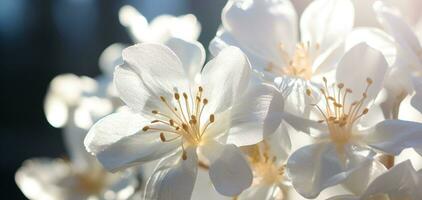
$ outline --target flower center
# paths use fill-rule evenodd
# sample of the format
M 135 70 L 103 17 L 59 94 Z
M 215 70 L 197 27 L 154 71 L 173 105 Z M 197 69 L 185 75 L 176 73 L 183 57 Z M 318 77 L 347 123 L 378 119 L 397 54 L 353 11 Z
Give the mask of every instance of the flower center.
M 273 72 L 277 74 L 283 75 L 287 75 L 302 78 L 308 80 L 312 79 L 312 66 L 313 60 L 312 51 L 315 51 L 316 54 L 320 47 L 317 43 L 313 48 L 309 42 L 305 43 L 301 42 L 296 45 L 295 52 L 291 58 L 285 49 L 283 44 L 280 44 L 280 54 L 284 60 L 289 61 L 287 66 L 280 68 L 276 68 L 271 62 L 266 69 L 268 71 Z
M 163 106 L 163 111 L 156 110 L 152 110 L 152 112 L 156 117 L 156 119 L 152 121 L 150 125 L 143 127 L 143 132 L 152 131 L 160 131 L 160 138 L 162 142 L 170 142 L 182 137 L 183 159 L 186 159 L 186 153 L 184 149 L 184 143 L 195 146 L 201 143 L 202 136 L 205 134 L 209 125 L 215 122 L 215 118 L 214 114 L 209 115 L 208 120 L 202 122 L 201 120 L 204 108 L 208 103 L 208 99 L 203 97 L 203 89 L 200 85 L 197 90 L 194 98 L 190 95 L 184 92 L 183 93 L 175 92 L 172 99 L 168 100 L 163 96 L 160 96 L 160 100 Z
M 352 90 L 348 88 L 344 88 L 344 83 L 338 83 L 337 86 L 334 82 L 331 92 L 328 88 L 327 78 L 323 77 L 324 87 L 320 88 L 320 91 L 325 100 L 325 108 L 320 106 L 316 103 L 311 105 L 316 107 L 323 117 L 323 119 L 318 121 L 320 123 L 326 123 L 328 127 L 330 135 L 331 140 L 335 143 L 339 145 L 343 145 L 347 143 L 352 139 L 353 135 L 353 129 L 355 122 L 363 116 L 368 113 L 368 108 L 363 108 L 365 101 L 367 97 L 367 92 L 369 88 L 373 81 L 369 78 L 366 78 L 367 86 L 360 99 L 350 102 L 347 101 L 348 94 L 352 93 Z M 306 89 L 306 94 L 312 98 L 312 93 L 310 89 Z
M 106 184 L 106 172 L 103 170 L 94 170 L 89 173 L 77 174 L 76 174 L 78 185 L 82 191 L 88 194 L 97 194 L 101 192 L 105 186 Z
M 271 185 L 280 183 L 283 179 L 285 168 L 284 166 L 277 166 L 276 157 L 271 154 L 268 144 L 265 141 L 253 146 L 248 149 L 248 157 L 254 172 L 254 182 L 258 184 Z

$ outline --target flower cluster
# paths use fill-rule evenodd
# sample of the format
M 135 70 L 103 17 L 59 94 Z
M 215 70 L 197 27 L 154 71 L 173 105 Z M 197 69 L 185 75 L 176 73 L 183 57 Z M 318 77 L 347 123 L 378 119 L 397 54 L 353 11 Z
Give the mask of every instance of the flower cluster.
M 282 200 L 300 199 L 361 200 L 422 199 L 422 173 L 417 171 L 422 162 L 422 48 L 418 36 L 418 27 L 406 20 L 405 13 L 385 1 L 369 1 L 364 7 L 351 0 L 313 0 L 299 16 L 290 0 L 229 0 L 222 11 L 222 25 L 208 47 L 212 57 L 206 62 L 206 50 L 197 40 L 201 27 L 193 15 L 156 17 L 149 25 L 143 16 L 130 6 L 124 6 L 119 13 L 120 21 L 128 30 L 136 45 L 113 44 L 103 52 L 99 63 L 105 74 L 95 79 L 67 74 L 56 77 L 51 83 L 45 102 L 46 117 L 52 126 L 64 128 L 64 136 L 70 155 L 69 159 L 33 159 L 26 162 L 16 174 L 16 182 L 29 199 L 114 199 L 177 200 L 195 199 Z M 372 16 L 375 24 L 363 27 L 354 21 L 359 15 Z

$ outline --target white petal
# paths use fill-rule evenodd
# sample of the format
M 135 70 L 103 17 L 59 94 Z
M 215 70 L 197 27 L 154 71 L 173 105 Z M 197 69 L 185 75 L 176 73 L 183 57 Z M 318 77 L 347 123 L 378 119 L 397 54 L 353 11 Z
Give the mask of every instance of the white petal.
M 382 25 L 387 31 L 387 32 L 391 34 L 400 45 L 411 63 L 417 65 L 421 65 L 420 60 L 417 53 L 421 51 L 421 47 L 417 37 L 410 27 L 403 19 L 403 17 L 399 16 L 389 6 L 381 1 L 377 1 L 374 5 L 374 9 L 377 15 L 379 21 Z
M 391 197 L 402 197 L 407 196 L 411 199 L 418 199 L 422 198 L 422 192 L 420 189 L 420 178 L 415 170 L 409 161 L 405 161 L 396 165 L 387 172 L 380 176 L 375 179 L 368 187 L 366 191 L 361 198 L 363 199 L 367 198 L 372 195 L 377 194 L 384 194 L 391 195 Z
M 177 88 L 184 90 L 188 89 L 188 76 L 180 60 L 174 52 L 164 45 L 149 43 L 143 43 L 141 44 L 133 45 L 123 50 L 123 59 L 126 64 L 141 77 L 145 85 L 149 88 L 158 93 L 159 89 L 172 93 Z
M 275 130 L 279 127 L 281 120 L 280 114 L 283 109 L 283 98 L 276 98 L 278 96 L 274 88 L 269 85 L 261 84 L 260 85 L 249 88 L 247 93 L 241 99 L 247 99 L 247 101 L 238 101 L 232 109 L 231 120 L 231 128 L 228 136 L 227 143 L 231 143 L 240 146 L 256 144 L 262 140 L 264 135 L 269 135 L 275 132 Z
M 148 125 L 150 121 L 138 115 L 127 110 L 112 114 L 102 119 L 93 126 L 88 133 L 84 141 L 85 146 L 88 152 L 95 154 L 104 167 L 111 171 L 115 171 L 124 168 L 137 164 L 161 158 L 175 149 L 176 149 L 180 141 L 168 142 L 163 143 L 160 139 L 158 132 L 144 132 L 141 130 L 147 123 Z
M 301 35 L 301 40 L 304 42 L 311 42 L 311 44 L 319 44 L 322 52 L 323 51 L 327 50 L 330 46 L 339 42 L 352 30 L 354 19 L 354 10 L 353 3 L 349 0 L 315 0 L 306 8 L 301 17 L 300 25 Z
M 207 143 L 200 147 L 201 153 L 203 153 L 210 163 L 209 168 L 209 172 L 210 178 L 216 190 L 221 194 L 228 196 L 234 196 L 239 194 L 251 185 L 253 177 L 252 172 L 246 160 L 243 156 L 240 150 L 233 144 L 223 145 L 217 142 L 213 141 L 207 141 Z
M 290 55 L 292 54 L 297 41 L 297 15 L 290 1 L 272 1 L 266 0 L 264 1 L 228 1 L 222 13 L 222 22 L 224 27 L 229 33 L 233 35 L 236 41 L 255 55 L 267 61 L 273 62 L 273 64 L 287 64 L 288 60 L 284 60 L 280 55 L 280 45 L 282 44 L 287 53 Z
M 74 169 L 81 171 L 87 170 L 87 169 L 91 168 L 94 163 L 98 165 L 96 158 L 87 152 L 84 145 L 84 139 L 87 133 L 87 130 L 77 127 L 74 123 L 70 123 L 65 126 L 63 131 L 64 143 L 71 162 Z
M 381 90 L 384 78 L 388 65 L 382 53 L 376 50 L 364 43 L 361 43 L 350 49 L 344 56 L 340 62 L 337 69 L 336 75 L 336 79 L 337 83 L 343 83 L 346 88 L 350 88 L 353 92 L 348 94 L 348 102 L 356 101 L 361 99 L 363 94 L 365 90 L 368 85 L 367 78 L 371 78 L 372 82 L 369 88 L 367 94 L 366 103 L 367 103 L 376 96 L 379 92 Z
M 99 65 L 102 72 L 108 76 L 112 76 L 115 68 L 118 65 L 123 64 L 123 61 L 121 56 L 123 50 L 126 46 L 120 43 L 115 43 L 105 48 L 107 49 L 104 49 L 100 56 L 99 61 Z
M 124 5 L 119 11 L 119 19 L 120 23 L 128 29 L 130 34 L 132 38 L 135 42 L 143 42 L 148 41 L 148 34 L 149 36 L 148 29 L 148 23 L 145 17 L 141 14 L 133 7 L 129 5 Z
M 152 42 L 166 43 L 167 40 L 173 37 L 180 38 L 189 41 L 193 41 L 197 39 L 199 35 L 201 30 L 201 26 L 195 16 L 191 14 L 188 14 L 177 17 L 169 15 L 161 15 L 157 17 L 151 21 L 149 29 L 150 33 L 149 41 Z
M 342 182 L 355 171 L 363 167 L 369 166 L 370 162 L 363 156 L 353 153 L 350 147 L 346 147 L 342 153 L 338 152 L 334 144 L 323 142 L 310 145 L 301 148 L 294 152 L 289 159 L 287 165 L 288 175 L 291 177 L 293 185 L 297 191 L 303 196 L 307 198 L 314 198 L 318 196 L 322 190 Z
M 250 65 L 245 55 L 240 49 L 231 46 L 226 48 L 222 51 L 213 59 L 207 63 L 202 72 L 202 85 L 204 88 L 204 98 L 208 98 L 209 102 L 207 106 L 208 112 L 213 112 L 217 113 L 225 110 L 233 105 L 235 99 L 242 95 L 244 91 L 248 86 L 249 79 L 251 70 Z
M 367 188 L 370 183 L 377 177 L 383 173 L 387 171 L 387 170 L 383 164 L 377 161 L 375 161 L 370 163 L 370 166 L 361 168 L 352 173 L 342 184 L 342 185 L 353 193 L 356 194 L 363 194 L 364 192 Z
M 139 75 L 126 65 L 116 67 L 114 74 L 114 79 L 113 79 L 115 86 L 120 98 L 124 101 L 123 102 L 133 110 L 137 112 L 142 112 L 146 110 L 145 107 L 149 104 L 154 103 L 159 103 L 159 101 L 147 101 L 154 97 L 154 94 L 147 88 L 142 80 Z M 149 109 L 147 112 L 151 112 Z
M 364 139 L 365 139 L 366 143 L 372 147 L 380 150 L 387 153 L 397 155 L 405 148 L 422 148 L 422 123 L 413 122 L 400 120 L 386 120 L 379 123 L 373 128 L 369 130 L 369 132 Z
M 326 200 L 361 200 L 360 198 L 352 195 L 339 195 L 337 196 L 331 197 L 328 199 Z
M 204 64 L 205 60 L 205 51 L 203 47 L 199 42 L 195 41 L 188 41 L 176 38 L 170 38 L 166 43 L 167 46 L 172 50 L 173 50 L 180 59 L 187 74 L 189 78 L 189 80 L 194 81 L 196 76 L 199 74 Z
M 145 190 L 144 195 L 144 199 L 151 200 L 166 200 L 170 199 L 179 200 L 186 200 L 191 198 L 192 192 L 194 187 L 195 181 L 197 174 L 197 167 L 198 159 L 194 148 L 187 148 L 186 151 L 187 159 L 183 161 L 181 152 L 175 154 L 164 159 L 159 163 L 152 176 L 148 180 Z
M 247 56 L 253 68 L 262 71 L 267 67 L 269 61 L 262 58 L 256 55 L 241 44 L 237 42 L 233 35 L 232 35 L 223 28 L 220 28 L 217 32 L 215 37 L 212 40 L 209 45 L 209 49 L 210 53 L 214 56 L 218 55 L 223 49 L 229 46 L 235 46 L 240 48 Z
M 360 43 L 364 42 L 368 45 L 377 50 L 383 53 L 390 66 L 394 63 L 397 54 L 396 45 L 394 40 L 391 36 L 379 29 L 375 28 L 355 28 L 347 37 L 345 43 L 345 49 L 348 50 Z

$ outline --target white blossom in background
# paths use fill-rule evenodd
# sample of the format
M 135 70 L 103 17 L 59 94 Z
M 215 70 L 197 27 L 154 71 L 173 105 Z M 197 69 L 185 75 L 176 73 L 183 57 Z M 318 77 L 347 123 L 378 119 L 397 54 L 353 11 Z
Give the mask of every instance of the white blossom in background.
M 228 45 L 233 45 L 238 46 L 246 52 L 251 60 L 253 67 L 260 71 L 269 72 L 274 76 L 287 75 L 304 79 L 305 80 L 310 80 L 315 76 L 333 69 L 340 55 L 335 50 L 341 45 L 342 41 L 352 29 L 353 25 L 354 13 L 353 4 L 348 0 L 317 0 L 312 2 L 305 10 L 302 14 L 298 25 L 298 17 L 295 10 L 290 1 L 272 1 L 266 0 L 234 1 L 230 0 L 223 9 L 222 14 L 222 28 L 218 31 L 217 35 L 210 44 L 210 49 L 211 53 L 216 54 L 224 47 Z
M 328 200 L 396 200 L 416 200 L 422 198 L 421 183 L 422 185 L 422 173 L 415 170 L 409 161 L 405 161 L 398 164 L 389 170 L 380 175 L 371 182 L 366 186 L 366 190 L 359 194 L 353 195 L 343 195 L 331 198 Z M 361 183 L 355 183 L 358 184 L 363 184 Z
M 138 183 L 133 173 L 129 171 L 120 173 L 112 174 L 106 171 L 93 156 L 87 153 L 82 142 L 89 128 L 98 116 L 103 116 L 113 111 L 111 103 L 107 100 L 92 96 L 98 89 L 98 84 L 94 80 L 87 77 L 81 77 L 71 74 L 60 75 L 53 79 L 48 90 L 45 101 L 45 112 L 47 119 L 51 125 L 63 128 L 64 141 L 70 160 L 43 158 L 35 158 L 25 161 L 20 169 L 16 173 L 15 178 L 18 186 L 27 198 L 36 200 L 55 199 L 75 200 L 78 199 L 116 199 L 114 200 L 126 199 L 133 194 Z
M 262 140 L 263 119 L 266 112 L 252 107 L 243 108 L 240 99 L 253 99 L 254 92 L 247 92 L 250 79 L 250 66 L 246 57 L 238 48 L 228 47 L 206 64 L 201 73 L 205 57 L 204 49 L 199 43 L 189 42 L 179 39 L 172 39 L 173 51 L 163 45 L 148 43 L 131 46 L 123 51 L 124 64 L 116 68 L 114 80 L 118 93 L 129 109 L 105 117 L 92 127 L 85 140 L 86 149 L 95 155 L 107 170 L 115 171 L 162 158 L 148 182 L 145 191 L 146 199 L 189 199 L 197 176 L 198 161 L 203 162 L 209 167 L 209 175 L 215 189 L 220 193 L 227 196 L 237 195 L 251 184 L 252 174 L 247 162 L 236 145 L 240 146 L 254 144 Z
M 363 168 L 373 167 L 372 161 L 376 150 L 390 155 L 397 155 L 405 148 L 420 148 L 422 143 L 422 124 L 414 122 L 397 120 L 383 120 L 379 122 L 370 115 L 372 102 L 381 89 L 388 65 L 383 55 L 378 51 L 364 44 L 359 44 L 347 52 L 340 62 L 336 72 L 335 81 L 330 81 L 325 78 L 320 82 L 324 82 L 319 95 L 313 94 L 310 89 L 305 92 L 315 102 L 309 106 L 314 107 L 315 115 L 310 115 L 318 118 L 318 121 L 302 118 L 285 113 L 282 118 L 299 131 L 307 132 L 315 138 L 315 143 L 301 148 L 292 153 L 287 164 L 287 171 L 295 188 L 299 193 L 308 198 L 315 198 L 324 189 L 344 182 L 347 178 Z
M 195 16 L 191 14 L 184 15 L 177 17 L 169 15 L 161 15 L 153 19 L 149 24 L 144 16 L 140 13 L 132 6 L 126 5 L 121 8 L 119 12 L 119 19 L 121 24 L 127 28 L 131 36 L 135 43 L 145 42 L 149 42 L 166 43 L 167 40 L 174 37 L 190 41 L 193 41 L 197 39 L 201 31 L 201 27 Z

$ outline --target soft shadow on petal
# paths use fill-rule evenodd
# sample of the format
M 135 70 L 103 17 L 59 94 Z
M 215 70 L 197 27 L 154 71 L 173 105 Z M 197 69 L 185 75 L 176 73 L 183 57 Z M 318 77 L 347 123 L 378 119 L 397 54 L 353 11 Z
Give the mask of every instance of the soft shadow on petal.
M 365 101 L 365 105 L 361 106 L 363 107 L 373 99 L 377 96 L 383 85 L 384 78 L 388 65 L 383 55 L 380 51 L 376 50 L 364 43 L 360 43 L 349 50 L 344 56 L 340 62 L 336 74 L 336 80 L 337 84 L 342 82 L 346 88 L 350 88 L 353 92 L 348 94 L 348 103 L 361 99 L 364 92 L 368 85 L 368 77 L 372 80 L 367 93 L 367 97 Z
M 328 142 L 320 142 L 300 148 L 291 155 L 287 164 L 287 171 L 289 176 L 291 177 L 294 188 L 302 195 L 307 198 L 316 198 L 322 190 L 335 185 L 341 183 L 355 171 L 363 167 L 368 167 L 371 161 L 361 155 L 354 153 L 350 147 L 346 146 L 342 152 L 339 152 L 335 145 Z
M 231 144 L 224 145 L 214 141 L 209 141 L 200 148 L 201 152 L 208 160 L 210 164 L 209 167 L 209 172 L 210 178 L 216 190 L 221 194 L 228 196 L 234 196 L 239 194 L 251 185 L 253 177 L 252 172 L 249 165 L 241 152 L 235 145 Z
M 403 150 L 409 148 L 422 149 L 422 123 L 413 122 L 409 121 L 397 120 L 386 120 L 379 123 L 374 127 L 368 130 L 363 140 L 370 146 L 377 149 L 390 154 L 397 155 Z
M 236 98 L 242 95 L 248 86 L 251 70 L 251 68 L 248 60 L 244 53 L 237 47 L 230 46 L 221 51 L 217 56 L 206 64 L 202 72 L 201 80 L 201 84 L 204 89 L 204 98 L 208 98 L 209 102 L 205 111 L 212 113 L 218 113 L 227 109 L 232 106 Z
M 186 200 L 191 198 L 192 193 L 197 175 L 198 166 L 197 168 L 198 159 L 194 148 L 186 148 L 186 160 L 182 160 L 182 153 L 180 152 L 174 154 L 168 157 L 163 159 L 158 165 L 153 174 L 149 179 L 146 186 L 144 193 L 144 200 L 167 200 L 171 199 L 178 200 Z
M 190 81 L 194 83 L 196 76 L 200 73 L 205 61 L 205 57 L 206 55 L 205 50 L 201 43 L 194 41 L 188 41 L 181 39 L 175 38 L 171 38 L 165 43 L 180 59 L 187 75 Z

